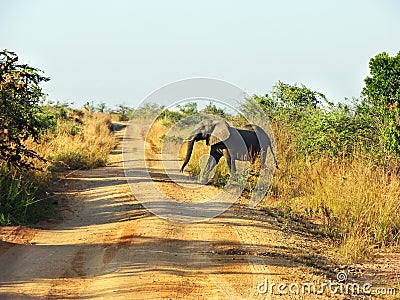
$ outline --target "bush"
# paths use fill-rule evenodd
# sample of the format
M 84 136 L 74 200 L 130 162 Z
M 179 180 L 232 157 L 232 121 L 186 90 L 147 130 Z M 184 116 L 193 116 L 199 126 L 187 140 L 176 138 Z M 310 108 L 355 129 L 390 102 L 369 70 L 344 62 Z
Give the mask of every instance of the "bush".
M 15 53 L 5 50 L 0 52 L 0 156 L 10 169 L 13 166 L 19 168 L 32 168 L 33 164 L 32 160 L 40 157 L 31 149 L 27 148 L 25 142 L 28 138 L 32 138 L 35 142 L 39 137 L 41 132 L 54 125 L 52 121 L 53 116 L 43 111 L 41 104 L 44 98 L 44 94 L 39 85 L 41 83 L 50 79 L 40 75 L 41 71 L 28 65 L 24 65 L 18 64 L 18 57 Z
M 159 116 L 163 109 L 164 108 L 155 103 L 153 104 L 145 103 L 145 104 L 138 108 L 132 111 L 131 116 L 135 118 L 142 119 L 151 119 L 155 118 Z
M 111 126 L 111 118 L 110 114 L 85 112 L 79 123 L 73 118 L 59 119 L 57 124 L 56 131 L 49 135 L 47 138 L 36 151 L 48 159 L 49 161 L 48 167 L 52 170 L 77 169 L 89 169 L 106 165 L 109 154 L 116 145 L 116 140 L 110 130 Z
M 283 213 L 287 211 L 309 218 L 320 225 L 320 232 L 330 237 L 336 244 L 343 260 L 358 261 L 369 257 L 375 247 L 400 245 L 400 220 L 397 213 L 400 209 L 398 193 L 400 183 L 398 179 L 400 161 L 382 150 L 386 142 L 380 129 L 390 123 L 388 118 L 383 118 L 376 105 L 367 97 L 347 105 L 339 104 L 335 106 L 329 103 L 324 106 L 322 102 L 312 105 L 303 105 L 306 101 L 301 101 L 279 98 L 288 96 L 302 99 L 297 92 L 291 93 L 297 89 L 288 88 L 289 92 L 253 97 L 266 111 L 270 117 L 277 144 L 277 153 L 280 169 L 275 175 L 264 205 L 273 206 Z M 393 74 L 389 71 L 385 73 L 386 63 L 382 63 L 382 74 L 372 80 L 377 84 L 384 74 Z M 391 99 L 394 106 L 399 96 L 382 97 L 380 93 L 379 99 Z M 392 79 L 393 85 L 400 81 Z M 247 104 L 246 109 L 252 109 Z
M 317 159 L 324 156 L 336 157 L 341 156 L 350 157 L 354 152 L 376 150 L 379 146 L 379 138 L 377 131 L 371 118 L 367 115 L 360 114 L 350 110 L 348 106 L 339 105 L 327 111 L 321 109 L 311 110 L 302 119 L 299 125 L 298 138 L 297 136 L 296 143 L 300 153 L 312 156 Z
M 381 122 L 381 134 L 386 150 L 400 157 L 400 51 L 395 57 L 390 57 L 387 53 L 383 52 L 383 53 L 378 54 L 369 61 L 370 75 L 365 80 L 365 86 L 363 90 L 363 94 L 365 98 L 365 102 L 369 104 L 368 106 L 370 113 L 374 114 L 374 111 L 378 112 L 377 116 Z
M 159 115 L 157 119 L 158 120 L 162 120 L 162 124 L 165 126 L 169 127 L 176 123 L 184 117 L 182 114 L 182 113 L 165 109 Z
M 207 114 L 217 115 L 218 116 L 224 118 L 226 114 L 224 110 L 225 109 L 219 108 L 214 104 L 211 101 L 203 110 L 204 113 Z

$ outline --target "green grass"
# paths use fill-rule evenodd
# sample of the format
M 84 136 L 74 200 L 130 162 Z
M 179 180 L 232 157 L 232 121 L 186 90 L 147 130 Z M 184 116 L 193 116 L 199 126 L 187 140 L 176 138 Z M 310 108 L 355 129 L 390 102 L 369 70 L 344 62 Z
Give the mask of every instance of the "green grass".
M 53 199 L 47 196 L 46 192 L 44 190 L 45 178 L 39 178 L 37 173 L 33 173 L 21 172 L 17 170 L 9 170 L 3 164 L 0 168 L 0 226 L 15 225 L 34 223 L 41 219 L 47 218 L 56 215 L 55 207 L 52 205 Z

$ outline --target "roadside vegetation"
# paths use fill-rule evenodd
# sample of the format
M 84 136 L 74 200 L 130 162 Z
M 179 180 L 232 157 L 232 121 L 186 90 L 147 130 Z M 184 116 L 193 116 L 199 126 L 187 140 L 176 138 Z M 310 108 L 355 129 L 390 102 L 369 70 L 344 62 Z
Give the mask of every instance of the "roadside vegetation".
M 347 99 L 338 103 L 332 103 L 321 93 L 302 85 L 277 82 L 270 93 L 251 97 L 265 110 L 273 129 L 276 141 L 279 166 L 267 195 L 261 204 L 262 208 L 266 210 L 274 209 L 278 211 L 284 229 L 290 226 L 290 220 L 304 219 L 319 225 L 321 235 L 329 236 L 338 249 L 339 256 L 348 261 L 360 261 L 370 258 L 375 249 L 400 246 L 400 53 L 392 58 L 386 53 L 380 53 L 370 60 L 370 74 L 365 80 L 365 86 L 359 98 Z M 155 105 L 144 108 L 150 116 L 152 111 L 160 114 L 148 136 L 148 142 L 156 152 L 161 150 L 164 135 L 173 124 L 188 116 L 199 112 L 195 103 L 189 103 L 177 110 L 165 110 Z M 192 176 L 200 173 L 199 158 L 210 151 L 204 143 L 198 142 L 195 146 L 189 166 Z M 244 120 L 239 116 L 230 116 L 211 102 L 202 112 L 224 116 L 231 123 L 236 126 L 243 124 Z M 214 185 L 221 187 L 228 181 L 229 173 L 225 160 L 220 160 L 213 181 Z M 258 174 L 250 172 L 250 176 L 245 193 L 250 193 Z M 250 113 L 257 113 L 250 101 L 243 103 L 241 109 Z M 185 147 L 181 147 L 180 154 L 184 157 Z
M 19 64 L 17 54 L 4 50 L 0 54 L 0 184 L 0 225 L 13 225 L 33 223 L 56 213 L 53 204 L 54 200 L 48 192 L 47 186 L 57 176 L 58 172 L 70 172 L 70 170 L 93 168 L 106 165 L 109 152 L 116 146 L 116 141 L 111 132 L 111 114 L 105 111 L 105 105 L 101 104 L 95 107 L 92 103 L 86 103 L 83 109 L 72 109 L 68 103 L 49 103 L 41 89 L 41 84 L 49 79 L 43 76 L 41 71 L 27 65 Z M 117 111 L 113 115 L 122 116 L 121 112 Z
M 320 234 L 329 237 L 344 260 L 359 261 L 370 258 L 375 249 L 400 246 L 400 53 L 393 57 L 381 52 L 370 60 L 370 74 L 365 80 L 365 86 L 360 96 L 337 103 L 330 102 L 321 92 L 313 90 L 303 85 L 277 82 L 266 95 L 252 95 L 252 100 L 242 103 L 241 109 L 250 113 L 256 113 L 252 101 L 257 102 L 267 114 L 275 136 L 279 166 L 268 193 L 260 205 L 261 209 L 277 211 L 282 224 L 282 230 L 290 227 L 294 220 L 300 219 L 318 224 Z M 231 115 L 212 103 L 200 110 L 195 103 L 187 103 L 174 110 L 168 110 L 153 104 L 134 110 L 121 104 L 112 112 L 102 103 L 87 102 L 82 109 L 74 109 L 67 103 L 49 103 L 40 85 L 48 80 L 40 70 L 18 63 L 17 54 L 7 51 L 1 51 L 0 58 L 0 225 L 27 224 L 49 216 L 53 212 L 51 195 L 47 194 L 46 186 L 58 172 L 92 168 L 106 165 L 109 152 L 115 147 L 116 142 L 111 132 L 112 120 L 127 121 L 131 115 L 146 118 L 156 115 L 157 119 L 147 137 L 148 144 L 154 152 L 160 153 L 166 134 L 174 123 L 200 112 L 222 116 L 233 125 L 239 127 L 247 122 L 241 116 Z M 193 175 L 200 174 L 199 159 L 210 150 L 203 142 L 197 142 L 187 169 Z M 229 170 L 223 158 L 219 163 L 212 184 L 222 188 L 229 179 Z M 249 196 L 257 179 L 257 171 L 251 171 L 244 194 Z M 186 154 L 184 145 L 180 150 L 181 159 Z

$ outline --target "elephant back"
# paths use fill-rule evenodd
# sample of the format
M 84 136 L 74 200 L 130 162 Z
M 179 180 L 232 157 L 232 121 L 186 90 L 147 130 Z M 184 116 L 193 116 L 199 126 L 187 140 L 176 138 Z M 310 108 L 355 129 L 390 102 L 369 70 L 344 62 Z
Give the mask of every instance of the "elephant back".
M 250 131 L 253 131 L 257 135 L 259 142 L 260 148 L 265 151 L 267 150 L 267 149 L 270 145 L 270 141 L 269 137 L 262 128 L 256 125 L 252 124 L 248 124 L 243 127 L 243 129 Z

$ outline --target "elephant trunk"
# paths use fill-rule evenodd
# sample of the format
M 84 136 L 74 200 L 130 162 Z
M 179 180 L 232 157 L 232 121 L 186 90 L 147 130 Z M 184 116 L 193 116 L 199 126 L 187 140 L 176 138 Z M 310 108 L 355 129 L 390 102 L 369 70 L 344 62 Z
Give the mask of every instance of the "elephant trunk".
M 187 151 L 185 159 L 183 164 L 180 170 L 182 173 L 184 170 L 184 169 L 188 163 L 190 159 L 193 149 L 195 140 L 195 136 L 193 136 L 188 139 Z

